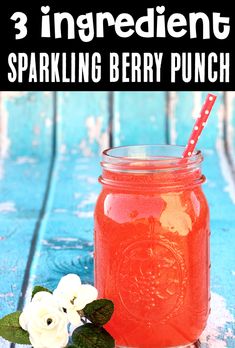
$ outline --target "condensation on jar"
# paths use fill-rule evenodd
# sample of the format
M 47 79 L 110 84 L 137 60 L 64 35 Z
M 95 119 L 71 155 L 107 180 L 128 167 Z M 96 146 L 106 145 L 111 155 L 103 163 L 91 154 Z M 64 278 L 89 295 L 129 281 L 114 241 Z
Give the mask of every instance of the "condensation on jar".
M 197 340 L 205 327 L 209 311 L 209 270 L 210 266 L 209 253 L 209 208 L 201 186 L 205 179 L 201 172 L 202 155 L 200 150 L 187 159 L 180 158 L 184 147 L 167 145 L 149 145 L 145 146 L 131 146 L 112 148 L 103 152 L 102 175 L 99 180 L 103 186 L 96 205 L 95 214 L 95 284 L 99 292 L 99 296 L 111 299 L 115 306 L 114 314 L 106 328 L 115 338 L 117 347 L 146 348 L 178 347 L 191 344 Z

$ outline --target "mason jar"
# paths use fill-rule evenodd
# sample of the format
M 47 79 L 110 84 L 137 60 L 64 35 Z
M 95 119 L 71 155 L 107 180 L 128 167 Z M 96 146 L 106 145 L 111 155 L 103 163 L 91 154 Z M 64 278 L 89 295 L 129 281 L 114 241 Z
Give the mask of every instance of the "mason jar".
M 202 155 L 200 151 L 194 152 L 190 158 L 182 159 L 183 147 L 168 145 L 144 145 L 111 148 L 103 152 L 102 164 L 102 174 L 99 179 L 102 186 L 102 190 L 97 201 L 95 212 L 95 285 L 99 292 L 99 297 L 111 299 L 114 303 L 115 308 L 113 316 L 106 328 L 115 339 L 117 347 L 146 348 L 180 347 L 190 345 L 198 339 L 205 327 L 209 311 L 209 270 L 210 266 L 209 255 L 209 208 L 201 186 L 205 179 L 201 171 Z

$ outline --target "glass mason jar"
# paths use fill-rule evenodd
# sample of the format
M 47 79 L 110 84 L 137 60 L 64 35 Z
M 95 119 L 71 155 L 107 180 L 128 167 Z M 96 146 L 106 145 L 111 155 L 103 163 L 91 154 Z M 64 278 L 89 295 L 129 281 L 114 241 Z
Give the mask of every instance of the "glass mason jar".
M 183 147 L 167 145 L 147 145 L 145 146 L 131 146 L 112 148 L 104 151 L 102 163 L 103 171 L 99 180 L 102 184 L 102 190 L 96 204 L 95 215 L 95 284 L 98 289 L 100 297 L 111 299 L 115 306 L 113 317 L 106 327 L 115 339 L 117 347 L 154 348 L 187 346 L 197 340 L 205 327 L 209 311 L 209 264 L 209 211 L 207 202 L 200 185 L 206 180 L 201 172 L 200 165 L 203 159 L 200 150 L 187 159 L 181 159 Z

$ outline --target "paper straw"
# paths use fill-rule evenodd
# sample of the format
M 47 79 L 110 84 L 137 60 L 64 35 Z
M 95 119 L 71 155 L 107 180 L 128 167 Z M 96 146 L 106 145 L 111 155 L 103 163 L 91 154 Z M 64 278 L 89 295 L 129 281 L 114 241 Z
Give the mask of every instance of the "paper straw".
M 217 97 L 216 96 L 212 94 L 208 94 L 206 98 L 205 102 L 202 107 L 201 111 L 196 121 L 186 146 L 182 156 L 184 158 L 190 157 L 192 155 L 200 135 L 203 130 L 205 126 L 213 106 Z

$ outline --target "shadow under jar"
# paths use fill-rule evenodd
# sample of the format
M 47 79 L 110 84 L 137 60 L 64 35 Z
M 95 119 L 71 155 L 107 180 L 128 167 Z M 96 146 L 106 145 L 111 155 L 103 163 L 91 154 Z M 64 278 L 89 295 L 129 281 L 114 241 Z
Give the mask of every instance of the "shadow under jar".
M 106 327 L 115 339 L 118 347 L 155 348 L 187 346 L 197 340 L 205 327 L 209 311 L 209 264 L 209 211 L 207 202 L 201 187 L 205 179 L 201 172 L 200 166 L 203 159 L 200 150 L 187 159 L 181 159 L 183 147 L 167 145 L 145 145 L 112 148 L 104 151 L 102 163 L 103 171 L 99 180 L 102 184 L 102 190 L 97 201 L 95 212 L 95 284 L 99 292 L 99 297 L 111 299 L 115 306 L 113 317 Z

